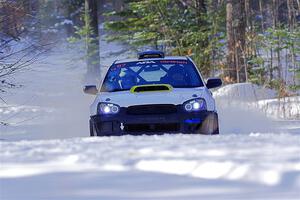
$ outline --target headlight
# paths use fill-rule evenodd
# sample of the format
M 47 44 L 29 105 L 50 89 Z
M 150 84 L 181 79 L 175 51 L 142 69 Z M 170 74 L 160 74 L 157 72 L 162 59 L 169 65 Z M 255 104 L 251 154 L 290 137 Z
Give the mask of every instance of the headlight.
M 199 98 L 197 99 L 190 100 L 184 103 L 183 105 L 185 110 L 189 112 L 197 111 L 206 110 L 206 103 L 204 99 Z
M 117 114 L 120 110 L 119 106 L 115 104 L 109 103 L 99 103 L 98 106 L 98 113 L 101 114 Z

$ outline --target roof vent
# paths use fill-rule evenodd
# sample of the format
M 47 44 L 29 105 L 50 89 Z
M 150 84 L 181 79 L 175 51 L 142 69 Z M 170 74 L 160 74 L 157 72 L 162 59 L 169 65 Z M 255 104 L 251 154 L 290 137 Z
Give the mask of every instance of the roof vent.
M 152 50 L 154 51 L 146 51 L 138 53 L 138 59 L 142 59 L 153 58 L 164 58 L 165 54 L 164 56 L 164 52 L 160 51 Z

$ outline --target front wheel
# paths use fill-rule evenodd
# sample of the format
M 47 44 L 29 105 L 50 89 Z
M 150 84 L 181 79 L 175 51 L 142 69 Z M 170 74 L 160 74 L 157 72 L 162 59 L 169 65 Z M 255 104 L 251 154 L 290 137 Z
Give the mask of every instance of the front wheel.
M 219 134 L 219 130 L 218 115 L 217 113 L 213 112 L 208 115 L 202 123 L 201 128 L 200 126 L 199 132 L 200 134 L 209 135 L 215 135 Z
M 97 136 L 97 133 L 93 124 L 91 120 L 89 120 L 89 124 L 90 134 L 91 137 L 96 136 Z

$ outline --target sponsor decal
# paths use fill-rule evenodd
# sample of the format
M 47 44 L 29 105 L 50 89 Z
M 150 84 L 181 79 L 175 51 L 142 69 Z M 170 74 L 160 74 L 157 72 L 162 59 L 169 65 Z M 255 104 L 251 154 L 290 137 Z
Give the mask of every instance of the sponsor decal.
M 119 68 L 125 67 L 127 65 L 124 63 L 119 63 L 121 64 L 116 64 L 116 67 Z
M 157 62 L 153 61 L 143 61 L 135 63 L 138 65 L 149 64 L 154 64 Z
M 167 64 L 188 64 L 188 62 L 183 60 L 161 60 L 160 63 Z
M 126 66 L 126 63 L 119 63 L 121 64 L 116 64 L 111 67 L 110 70 L 110 71 L 114 71 L 118 70 L 118 69 Z

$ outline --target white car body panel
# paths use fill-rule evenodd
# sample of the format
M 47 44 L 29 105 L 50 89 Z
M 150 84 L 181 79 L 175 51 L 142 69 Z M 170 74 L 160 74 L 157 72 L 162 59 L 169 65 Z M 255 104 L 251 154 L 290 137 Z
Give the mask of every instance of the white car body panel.
M 133 93 L 129 91 L 110 92 L 106 92 L 98 93 L 96 98 L 90 108 L 91 116 L 96 115 L 97 113 L 97 107 L 100 102 L 106 102 L 116 104 L 122 107 L 126 107 L 136 105 L 159 104 L 172 104 L 177 105 L 182 104 L 187 101 L 193 99 L 197 98 L 201 98 L 205 99 L 207 106 L 207 111 L 216 111 L 214 98 L 213 99 L 210 91 L 205 87 L 201 87 L 197 88 L 175 88 L 171 91 L 165 92 L 166 91 L 160 92 L 151 92 Z

